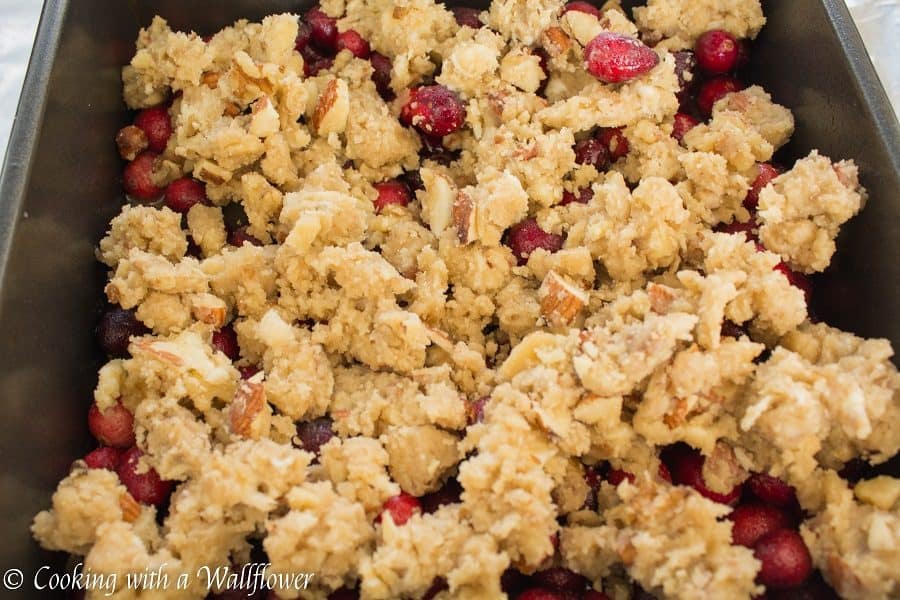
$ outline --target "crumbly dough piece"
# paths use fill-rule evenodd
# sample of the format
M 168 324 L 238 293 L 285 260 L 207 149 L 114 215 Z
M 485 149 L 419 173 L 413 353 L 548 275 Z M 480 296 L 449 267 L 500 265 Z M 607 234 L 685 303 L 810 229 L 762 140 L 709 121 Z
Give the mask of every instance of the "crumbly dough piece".
M 204 258 L 208 258 L 216 255 L 224 248 L 227 238 L 226 228 L 222 211 L 220 207 L 207 206 L 198 203 L 189 209 L 187 216 L 187 224 L 192 240 L 199 247 Z
M 462 456 L 458 448 L 459 439 L 453 434 L 430 425 L 392 427 L 382 436 L 385 448 L 390 458 L 390 474 L 403 491 L 414 496 L 418 496 L 437 490 L 449 474 L 450 469 L 456 466 Z
M 159 209 L 148 206 L 137 206 L 125 205 L 120 213 L 110 221 L 110 228 L 106 236 L 100 241 L 98 257 L 107 266 L 115 268 L 120 261 L 128 257 L 131 250 L 135 249 L 164 257 L 172 261 L 178 261 L 184 256 L 187 249 L 187 240 L 181 226 L 181 215 L 165 207 Z
M 491 4 L 487 14 L 487 25 L 500 32 L 506 39 L 526 45 L 531 45 L 536 41 L 538 36 L 547 28 L 561 11 L 563 4 L 562 0 L 495 0 Z
M 707 31 L 714 29 L 724 29 L 739 38 L 755 38 L 766 22 L 759 0 L 649 0 L 646 6 L 637 7 L 634 11 L 636 22 L 646 37 L 652 41 L 659 41 L 665 38 L 674 38 L 667 43 L 673 49 L 693 47 L 697 37 Z
M 387 471 L 390 460 L 389 453 L 377 439 L 360 436 L 343 439 L 336 437 L 320 448 L 320 461 L 325 474 L 339 494 L 350 501 L 357 502 L 365 508 L 367 515 L 373 518 L 381 509 L 384 501 L 400 492 L 400 486 L 392 480 Z

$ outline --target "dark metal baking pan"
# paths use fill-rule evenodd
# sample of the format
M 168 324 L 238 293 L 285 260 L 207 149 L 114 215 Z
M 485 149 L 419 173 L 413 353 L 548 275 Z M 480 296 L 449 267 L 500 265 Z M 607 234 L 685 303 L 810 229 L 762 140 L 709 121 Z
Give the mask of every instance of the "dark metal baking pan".
M 32 589 L 31 577 L 42 564 L 60 565 L 60 558 L 40 551 L 27 530 L 34 512 L 48 505 L 51 492 L 73 459 L 91 447 L 84 422 L 100 360 L 92 336 L 103 273 L 94 262 L 93 248 L 122 201 L 119 179 L 121 165 L 111 140 L 128 117 L 121 99 L 120 67 L 130 59 L 137 30 L 159 12 L 175 27 L 209 33 L 242 17 L 256 19 L 276 11 L 300 11 L 309 2 L 241 0 L 162 0 L 155 2 L 112 0 L 47 0 L 12 133 L 0 186 L 0 395 L 3 414 L 0 436 L 0 574 L 13 567 L 24 571 L 25 584 L 17 597 L 49 597 Z M 764 3 L 769 22 L 754 48 L 751 79 L 760 83 L 797 116 L 797 130 L 786 157 L 797 158 L 815 147 L 835 158 L 855 158 L 871 197 L 867 209 L 844 229 L 833 269 L 819 281 L 817 312 L 827 321 L 867 336 L 886 336 L 900 348 L 900 184 L 900 127 L 842 0 L 771 0 Z

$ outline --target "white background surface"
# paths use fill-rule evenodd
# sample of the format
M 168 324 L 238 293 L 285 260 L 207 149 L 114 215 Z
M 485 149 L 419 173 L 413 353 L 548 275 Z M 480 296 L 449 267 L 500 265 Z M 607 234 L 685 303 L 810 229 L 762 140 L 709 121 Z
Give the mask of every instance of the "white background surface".
M 0 0 L 0 157 L 4 156 L 24 76 L 42 5 L 39 0 Z M 895 41 L 900 33 L 900 0 L 845 0 L 850 8 L 896 111 L 900 113 L 900 45 Z

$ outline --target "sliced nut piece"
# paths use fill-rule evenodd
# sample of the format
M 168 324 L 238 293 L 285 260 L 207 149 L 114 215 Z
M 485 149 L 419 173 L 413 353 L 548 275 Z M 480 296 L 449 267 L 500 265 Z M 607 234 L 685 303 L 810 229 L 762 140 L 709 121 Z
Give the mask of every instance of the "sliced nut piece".
M 209 184 L 220 185 L 227 182 L 231 179 L 232 175 L 231 171 L 223 168 L 211 161 L 205 159 L 198 162 L 195 166 L 193 172 L 194 177 Z
M 224 111 L 223 111 L 225 115 L 233 118 L 239 116 L 243 111 L 241 107 L 237 103 L 230 102 L 225 105 Z
M 142 152 L 148 148 L 149 142 L 147 137 L 143 130 L 133 124 L 120 129 L 116 136 L 116 142 L 120 156 L 125 160 L 132 161 Z
M 883 510 L 889 511 L 893 510 L 900 500 L 900 479 L 882 475 L 869 480 L 860 481 L 854 488 L 854 494 L 858 500 Z
M 513 349 L 498 371 L 501 378 L 508 380 L 520 372 L 538 364 L 539 360 L 538 352 L 543 349 L 550 349 L 556 347 L 559 343 L 559 336 L 543 331 L 536 331 L 523 338 Z
M 569 51 L 573 44 L 571 38 L 560 28 L 555 26 L 547 28 L 542 35 L 543 47 L 551 57 L 558 57 L 563 55 Z
M 583 308 L 587 305 L 589 297 L 587 292 L 566 278 L 551 270 L 544 279 L 538 293 L 540 301 L 541 313 L 548 323 L 557 327 L 569 325 L 574 321 Z
M 473 242 L 476 236 L 475 231 L 475 212 L 473 199 L 465 192 L 461 190 L 457 194 L 452 209 L 452 213 L 453 221 L 457 234 L 460 243 L 464 245 Z
M 320 136 L 342 132 L 346 127 L 350 105 L 350 98 L 347 83 L 341 79 L 332 79 L 328 83 L 319 98 L 312 120 L 313 127 Z
M 278 113 L 268 96 L 263 96 L 253 103 L 251 113 L 251 118 L 248 130 L 250 134 L 262 138 L 268 137 L 278 132 L 280 128 L 280 118 Z
M 166 349 L 172 347 L 172 343 L 166 340 L 158 340 L 148 337 L 141 337 L 139 338 L 134 338 L 129 346 L 129 350 L 133 356 L 142 353 L 148 354 L 162 361 L 168 362 L 174 366 L 179 367 L 185 365 L 182 357 Z
M 132 497 L 130 493 L 126 491 L 119 496 L 119 505 L 122 512 L 122 516 L 123 520 L 129 523 L 133 523 L 140 516 L 141 510 L 140 504 Z
M 717 442 L 711 454 L 705 458 L 702 470 L 703 480 L 709 489 L 716 493 L 725 494 L 729 493 L 732 489 L 745 481 L 750 474 L 741 467 L 731 447 L 725 443 Z
M 204 72 L 201 78 L 201 84 L 205 85 L 212 89 L 216 89 L 218 85 L 219 77 L 220 79 L 220 73 L 216 72 Z
M 673 289 L 667 286 L 654 283 L 649 283 L 647 289 L 647 291 L 650 302 L 651 309 L 658 314 L 664 314 L 668 313 L 670 307 L 675 298 L 675 294 Z
M 262 373 L 258 373 L 248 380 L 244 380 L 240 382 L 228 410 L 229 428 L 231 432 L 240 437 L 258 439 L 264 431 L 268 415 L 266 399 Z
M 227 309 L 227 305 L 223 300 L 212 294 L 206 293 L 192 295 L 190 299 L 190 303 L 193 316 L 199 321 L 212 325 L 217 329 L 225 324 Z
M 427 223 L 434 234 L 439 237 L 451 223 L 453 219 L 453 210 L 457 195 L 457 187 L 449 176 L 435 169 L 425 168 L 420 170 L 425 190 L 417 194 L 421 203 L 423 220 Z

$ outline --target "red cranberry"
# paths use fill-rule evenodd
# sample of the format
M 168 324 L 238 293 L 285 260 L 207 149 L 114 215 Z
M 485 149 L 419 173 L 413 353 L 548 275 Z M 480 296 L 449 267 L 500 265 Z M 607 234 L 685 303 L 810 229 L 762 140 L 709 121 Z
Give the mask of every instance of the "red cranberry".
M 423 512 L 428 513 L 433 513 L 441 506 L 460 502 L 462 490 L 461 484 L 454 478 L 449 478 L 441 488 L 433 492 L 426 494 L 420 498 L 420 502 Z
M 318 455 L 322 446 L 331 440 L 335 435 L 333 429 L 333 422 L 331 418 L 327 417 L 321 417 L 314 420 L 298 423 L 296 428 L 299 441 L 302 449 L 313 454 Z
M 142 130 L 146 134 L 149 145 L 149 149 L 157 153 L 163 152 L 172 133 L 172 126 L 167 107 L 165 106 L 157 106 L 141 110 L 135 118 L 134 124 Z
M 602 172 L 606 170 L 610 163 L 610 155 L 608 145 L 603 144 L 599 139 L 594 138 L 590 138 L 577 142 L 574 147 L 575 161 L 578 164 L 594 166 L 598 171 Z
M 117 470 L 120 463 L 123 452 L 120 448 L 106 447 L 99 447 L 86 455 L 83 459 L 89 468 L 94 469 L 105 469 L 113 471 Z
M 717 232 L 732 234 L 743 234 L 748 241 L 758 241 L 758 231 L 759 225 L 755 220 L 751 219 L 746 222 L 733 221 L 727 224 L 721 224 L 716 227 Z
M 346 588 L 342 588 L 335 591 L 328 595 L 327 600 L 359 600 L 360 596 L 358 590 L 350 589 Z
M 810 575 L 812 571 L 812 561 L 808 550 L 800 534 L 790 529 L 782 529 L 770 533 L 761 538 L 754 547 L 754 555 L 762 564 L 757 580 L 768 587 L 776 588 L 789 588 L 801 585 Z
M 612 469 L 607 476 L 607 481 L 614 486 L 617 486 L 621 483 L 627 479 L 630 483 L 634 483 L 635 479 L 634 474 L 628 472 L 623 470 L 617 469 Z
M 588 43 L 584 50 L 585 68 L 595 77 L 606 83 L 620 83 L 632 80 L 652 70 L 659 62 L 659 58 L 654 51 L 635 38 L 615 33 L 603 32 Z
M 482 28 L 483 24 L 480 18 L 481 11 L 475 8 L 460 6 L 455 6 L 450 9 L 457 23 L 461 27 L 469 27 L 475 29 Z
M 183 214 L 188 212 L 193 205 L 197 204 L 208 204 L 208 200 L 206 194 L 204 184 L 189 177 L 182 177 L 169 184 L 165 192 L 165 204 L 172 210 Z
M 558 591 L 583 591 L 589 585 L 589 581 L 583 576 L 563 567 L 553 567 L 538 572 L 533 575 L 533 579 L 538 586 L 548 589 Z
M 517 596 L 517 600 L 564 600 L 563 596 L 547 589 L 539 588 L 531 588 L 526 590 Z
M 246 226 L 240 226 L 229 232 L 227 242 L 233 246 L 240 247 L 247 243 L 255 246 L 259 246 L 263 245 L 261 241 L 247 232 Z
M 173 482 L 161 479 L 156 471 L 151 468 L 147 472 L 137 473 L 138 463 L 143 453 L 139 448 L 133 447 L 124 453 L 117 472 L 122 483 L 134 499 L 141 503 L 158 506 L 164 502 L 170 494 L 173 486 Z
M 746 484 L 751 493 L 761 501 L 784 507 L 793 506 L 797 501 L 795 489 L 791 486 L 780 479 L 763 473 L 753 473 L 747 481 Z
M 779 169 L 769 163 L 760 163 L 758 166 L 758 173 L 749 190 L 743 204 L 749 210 L 754 211 L 757 209 L 760 191 L 781 174 Z
M 566 4 L 564 8 L 564 12 L 574 11 L 589 14 L 599 18 L 601 17 L 601 13 L 599 9 L 588 2 L 582 1 L 574 1 Z
M 804 294 L 807 303 L 810 303 L 813 290 L 811 281 L 806 275 L 793 271 L 786 263 L 782 262 L 775 266 L 775 269 L 785 275 L 791 285 L 801 290 Z
M 312 30 L 309 24 L 304 21 L 300 21 L 298 25 L 298 34 L 295 40 L 295 50 L 300 52 L 308 46 L 310 42 Z
M 417 512 L 421 512 L 421 507 L 418 499 L 402 491 L 401 493 L 386 500 L 384 504 L 382 513 L 376 518 L 376 522 L 381 522 L 382 515 L 384 511 L 388 511 L 393 521 L 396 525 L 403 525 Z
M 337 21 L 326 14 L 318 7 L 314 7 L 306 13 L 305 18 L 311 29 L 310 41 L 318 49 L 325 52 L 335 52 L 338 38 Z
M 706 72 L 715 75 L 727 73 L 736 67 L 739 55 L 739 45 L 736 38 L 728 32 L 723 30 L 712 30 L 704 33 L 697 40 L 695 47 L 695 54 L 698 65 Z
M 394 98 L 395 94 L 390 86 L 391 78 L 391 73 L 393 65 L 391 59 L 377 52 L 372 51 L 369 60 L 373 68 L 372 79 L 376 86 L 378 92 L 381 97 L 386 100 L 390 100 Z
M 150 201 L 158 199 L 164 191 L 155 185 L 151 178 L 154 163 L 159 154 L 149 150 L 140 154 L 132 161 L 125 166 L 123 173 L 123 186 L 127 195 L 135 199 L 145 201 Z
M 672 477 L 670 472 L 667 466 L 661 461 L 658 468 L 658 474 L 660 478 L 672 484 Z
M 236 333 L 231 326 L 227 325 L 216 331 L 212 334 L 212 345 L 214 349 L 221 352 L 231 360 L 234 361 L 240 357 L 239 347 Z
M 736 508 L 728 517 L 733 521 L 732 536 L 734 544 L 752 548 L 759 539 L 771 532 L 790 527 L 790 520 L 787 514 L 778 508 L 773 506 L 761 504 L 744 504 Z
M 325 56 L 317 51 L 311 44 L 303 48 L 300 52 L 304 60 L 304 72 L 305 76 L 310 77 L 316 76 L 320 71 L 329 69 L 333 64 L 333 58 Z
M 684 444 L 677 444 L 666 449 L 663 456 L 675 484 L 693 487 L 698 492 L 705 497 L 722 504 L 735 505 L 741 497 L 742 486 L 738 485 L 729 492 L 725 494 L 714 492 L 707 487 L 702 476 L 702 469 L 706 458 L 698 451 Z
M 502 591 L 512 598 L 516 597 L 529 583 L 528 577 L 513 568 L 508 568 L 501 576 L 500 581 Z
M 149 330 L 136 318 L 133 311 L 123 309 L 115 306 L 103 314 L 100 319 L 96 331 L 98 341 L 103 351 L 109 356 L 117 358 L 127 357 L 130 337 L 148 334 Z
M 371 51 L 369 43 L 355 30 L 350 29 L 339 34 L 337 38 L 336 46 L 338 51 L 345 49 L 349 50 L 356 58 L 367 59 L 370 55 Z
M 620 127 L 616 128 L 604 128 L 597 136 L 597 138 L 609 152 L 610 161 L 614 162 L 626 156 L 629 151 L 629 143 L 623 132 L 625 128 Z
M 101 412 L 97 404 L 92 404 L 88 413 L 88 426 L 93 436 L 103 445 L 119 448 L 128 448 L 134 445 L 135 441 L 134 422 L 134 414 L 119 403 Z
M 675 64 L 675 71 L 679 85 L 679 90 L 677 94 L 680 103 L 684 103 L 687 99 L 694 80 L 694 76 L 696 65 L 696 58 L 693 52 L 689 51 L 679 51 L 673 53 Z
M 704 115 L 711 115 L 714 104 L 728 94 L 742 90 L 745 86 L 736 79 L 729 76 L 722 76 L 706 81 L 701 87 L 698 93 L 697 100 L 697 106 Z
M 526 264 L 531 253 L 538 248 L 542 248 L 553 254 L 561 249 L 564 241 L 562 236 L 547 232 L 540 228 L 535 219 L 528 218 L 509 229 L 507 242 L 520 266 Z
M 688 114 L 679 112 L 675 115 L 672 134 L 672 137 L 682 143 L 685 134 L 699 124 L 698 120 Z
M 469 425 L 482 422 L 484 417 L 484 410 L 485 406 L 490 399 L 490 396 L 484 396 L 472 401 L 467 401 L 466 403 L 467 421 Z
M 455 132 L 461 128 L 465 120 L 466 112 L 464 104 L 454 92 L 442 85 L 430 85 L 416 88 L 411 91 L 409 99 L 401 111 L 401 120 L 407 125 L 412 125 L 426 134 L 440 137 Z
M 411 194 L 407 186 L 401 181 L 397 179 L 382 182 L 374 185 L 378 195 L 374 201 L 376 213 L 380 213 L 383 209 L 389 205 L 407 206 L 411 200 Z
M 738 40 L 738 50 L 737 59 L 734 68 L 736 70 L 742 69 L 748 65 L 750 60 L 750 47 L 748 41 L 744 39 Z
M 562 198 L 558 205 L 564 206 L 576 202 L 582 204 L 588 204 L 593 197 L 593 190 L 589 187 L 579 189 L 577 196 L 571 192 L 564 190 Z

